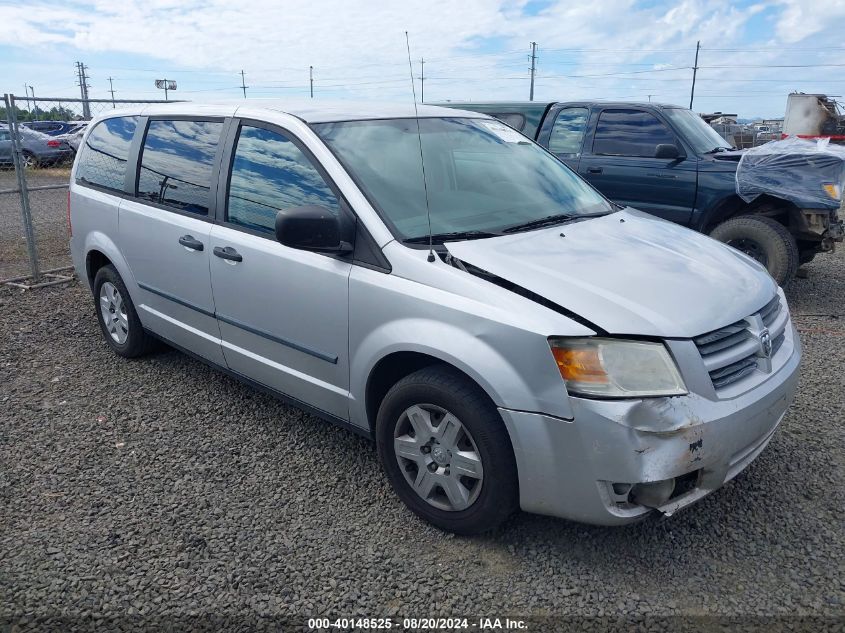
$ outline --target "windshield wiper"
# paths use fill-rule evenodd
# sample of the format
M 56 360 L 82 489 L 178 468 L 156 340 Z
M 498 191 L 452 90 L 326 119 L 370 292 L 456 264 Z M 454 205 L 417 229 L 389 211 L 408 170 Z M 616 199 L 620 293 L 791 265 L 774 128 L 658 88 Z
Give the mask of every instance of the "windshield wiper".
M 719 153 L 723 152 L 730 151 L 730 149 L 723 146 L 718 146 L 704 153 L 707 154 Z
M 503 233 L 510 233 L 563 223 L 582 216 L 570 214 L 563 214 L 556 214 L 514 225 L 508 227 L 502 230 Z
M 428 243 L 430 239 L 435 243 L 440 243 L 451 240 L 466 240 L 487 238 L 500 236 L 502 234 L 492 232 L 476 230 L 471 230 L 467 231 L 461 231 L 438 233 L 430 235 L 424 235 L 403 239 L 403 243 Z

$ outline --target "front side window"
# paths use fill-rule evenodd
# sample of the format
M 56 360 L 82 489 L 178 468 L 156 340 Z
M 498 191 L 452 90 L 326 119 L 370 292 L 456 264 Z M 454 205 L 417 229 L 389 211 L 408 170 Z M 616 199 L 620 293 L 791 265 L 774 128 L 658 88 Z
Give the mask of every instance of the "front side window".
M 138 116 L 107 119 L 96 125 L 91 131 L 81 149 L 76 175 L 79 182 L 95 185 L 117 191 L 123 190 L 130 147 L 138 122 Z
M 10 136 L 7 130 L 0 130 L 0 141 L 8 141 L 10 140 Z
M 573 155 L 580 153 L 583 139 L 586 131 L 589 111 L 585 108 L 567 108 L 560 111 L 554 123 L 549 142 L 549 149 L 552 153 Z
M 663 111 L 667 117 L 683 135 L 698 153 L 706 153 L 733 149 L 730 145 L 720 134 L 704 121 L 701 117 L 690 110 L 682 108 L 668 108 Z M 723 126 L 724 130 L 737 130 L 739 126 Z
M 152 120 L 149 124 L 142 153 L 137 193 L 139 198 L 198 215 L 207 215 L 211 200 L 210 188 L 214 161 L 223 124 L 219 122 L 183 120 Z
M 243 124 L 240 131 L 232 166 L 228 197 L 227 222 L 267 233 L 274 233 L 275 218 L 278 211 L 298 206 L 309 205 L 323 206 L 338 214 L 340 206 L 335 195 L 309 159 L 290 139 L 281 133 Z
M 619 109 L 602 111 L 597 125 L 593 145 L 593 154 L 638 157 L 654 157 L 658 144 L 676 144 L 675 137 L 669 128 L 652 114 L 644 111 Z
M 419 118 L 419 138 L 416 120 L 405 118 L 316 124 L 312 126 L 348 169 L 400 239 L 421 239 L 429 232 L 425 197 L 429 203 L 432 233 L 500 232 L 559 214 L 579 216 L 613 212 L 613 208 L 605 199 L 558 160 L 521 134 L 498 121 L 468 118 Z M 420 153 L 421 136 L 426 178 L 424 186 Z

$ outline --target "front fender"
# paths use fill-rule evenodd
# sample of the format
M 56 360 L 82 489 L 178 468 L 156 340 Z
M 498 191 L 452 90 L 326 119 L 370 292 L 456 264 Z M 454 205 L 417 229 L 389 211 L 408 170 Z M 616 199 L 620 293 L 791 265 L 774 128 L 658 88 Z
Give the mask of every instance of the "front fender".
M 385 323 L 369 332 L 352 351 L 350 360 L 351 394 L 350 416 L 353 423 L 367 428 L 368 424 L 365 401 L 369 377 L 379 361 L 396 352 L 414 352 L 427 355 L 452 365 L 466 374 L 484 390 L 498 407 L 530 411 L 541 411 L 561 417 L 573 417 L 564 384 L 560 378 L 545 337 L 525 333 L 525 341 L 502 346 L 503 339 L 494 322 L 472 335 L 461 327 L 429 318 L 403 318 Z M 509 357 L 519 348 L 515 363 L 499 350 L 505 347 Z

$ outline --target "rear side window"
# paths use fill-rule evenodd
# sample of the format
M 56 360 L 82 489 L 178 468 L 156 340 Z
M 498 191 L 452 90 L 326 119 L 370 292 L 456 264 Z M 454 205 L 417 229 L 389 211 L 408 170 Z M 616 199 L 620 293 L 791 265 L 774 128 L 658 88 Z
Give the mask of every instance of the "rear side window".
M 171 207 L 177 210 L 204 216 L 208 214 L 211 198 L 212 170 L 223 124 L 219 122 L 183 120 L 151 120 L 149 124 L 142 152 L 137 192 L 139 198 Z
M 551 132 L 549 143 L 549 150 L 556 154 L 576 154 L 580 153 L 583 139 L 586 131 L 588 112 L 587 108 L 565 108 L 558 114 Z
M 138 117 L 121 117 L 103 120 L 92 129 L 81 149 L 76 174 L 77 181 L 117 191 L 123 191 L 130 145 L 138 123 Z
M 599 155 L 611 155 L 641 157 L 654 157 L 657 144 L 676 144 L 673 133 L 667 126 L 653 115 L 647 112 L 636 110 L 621 110 L 605 110 L 601 112 L 595 134 L 593 145 L 593 153 Z
M 0 141 L 8 141 L 10 140 L 10 136 L 7 130 L 0 130 Z
M 234 157 L 228 195 L 227 220 L 233 224 L 272 234 L 275 229 L 275 218 L 278 211 L 297 206 L 314 205 L 326 207 L 335 214 L 339 214 L 339 204 L 336 196 L 307 156 L 287 137 L 281 133 L 261 128 L 243 125 L 240 132 Z

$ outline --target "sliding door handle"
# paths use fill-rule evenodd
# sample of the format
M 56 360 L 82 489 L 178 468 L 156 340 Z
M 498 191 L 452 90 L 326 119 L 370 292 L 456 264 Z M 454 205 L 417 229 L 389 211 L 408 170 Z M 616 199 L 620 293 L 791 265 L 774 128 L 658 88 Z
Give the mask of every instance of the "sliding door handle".
M 243 258 L 234 248 L 230 247 L 222 247 L 216 246 L 213 250 L 214 255 L 228 261 L 235 262 L 241 262 Z

